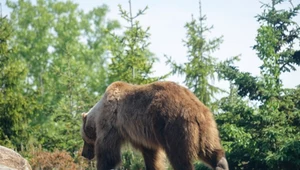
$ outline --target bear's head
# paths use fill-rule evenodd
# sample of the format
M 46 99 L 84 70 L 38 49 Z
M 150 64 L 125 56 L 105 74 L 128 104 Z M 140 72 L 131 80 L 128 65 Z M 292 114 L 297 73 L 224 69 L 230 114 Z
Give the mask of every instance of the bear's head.
M 81 134 L 83 141 L 84 139 L 84 144 L 83 148 L 82 153 L 81 155 L 86 158 L 90 160 L 92 160 L 95 156 L 94 146 L 95 142 L 95 129 L 93 125 L 91 124 L 89 124 L 88 118 L 88 114 L 86 113 L 82 113 L 82 117 L 83 123 L 81 130 Z

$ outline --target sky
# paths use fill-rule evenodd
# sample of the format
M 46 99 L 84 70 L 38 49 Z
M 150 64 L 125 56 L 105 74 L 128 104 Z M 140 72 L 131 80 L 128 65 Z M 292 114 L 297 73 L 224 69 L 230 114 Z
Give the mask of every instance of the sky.
M 218 50 L 213 55 L 219 62 L 234 56 L 240 55 L 240 61 L 236 63 L 240 70 L 252 73 L 254 75 L 260 75 L 259 67 L 262 63 L 258 58 L 255 51 L 251 48 L 255 43 L 255 39 L 259 25 L 255 17 L 262 12 L 261 2 L 270 2 L 270 0 L 228 0 L 224 1 L 216 0 L 202 0 L 202 14 L 207 16 L 207 20 L 205 24 L 214 28 L 205 36 L 210 39 L 223 36 L 223 42 Z M 187 22 L 191 21 L 191 16 L 199 17 L 199 0 L 153 0 L 149 1 L 143 0 L 131 0 L 133 13 L 134 14 L 140 9 L 144 9 L 147 5 L 149 8 L 144 15 L 138 18 L 141 24 L 144 28 L 149 27 L 151 36 L 150 41 L 150 49 L 160 61 L 154 65 L 154 75 L 162 75 L 170 71 L 170 67 L 166 65 L 164 55 L 170 56 L 178 63 L 182 63 L 186 62 L 187 50 L 183 43 L 186 36 L 186 30 L 184 26 Z M 120 17 L 118 5 L 120 4 L 124 9 L 129 9 L 128 0 L 72 0 L 79 4 L 79 8 L 88 11 L 95 7 L 105 4 L 111 9 L 107 15 L 107 19 L 117 19 L 123 26 L 127 23 Z M 292 88 L 300 84 L 300 68 L 297 66 L 298 71 L 290 73 L 284 73 L 281 77 L 285 87 Z M 185 79 L 181 76 L 175 75 L 166 79 L 181 83 Z M 228 88 L 228 83 L 221 81 L 215 81 L 214 85 L 223 88 Z M 8 13 L 7 8 L 2 6 L 6 0 L 1 0 L 3 13 Z M 300 24 L 300 15 L 294 20 Z M 295 5 L 300 0 L 293 0 Z M 286 3 L 283 6 L 284 8 L 290 4 Z M 300 42 L 296 48 L 299 49 Z

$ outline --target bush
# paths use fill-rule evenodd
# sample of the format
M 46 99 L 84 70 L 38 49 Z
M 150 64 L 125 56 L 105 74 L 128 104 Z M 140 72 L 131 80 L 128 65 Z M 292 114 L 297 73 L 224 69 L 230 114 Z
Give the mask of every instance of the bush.
M 79 164 L 75 164 L 74 160 L 67 151 L 61 151 L 55 150 L 53 153 L 39 150 L 37 151 L 32 152 L 32 157 L 30 161 L 30 163 L 32 167 L 32 169 L 43 170 L 50 170 L 54 169 L 63 170 L 85 169 L 85 167 L 88 165 L 83 163 L 81 165 L 80 161 Z

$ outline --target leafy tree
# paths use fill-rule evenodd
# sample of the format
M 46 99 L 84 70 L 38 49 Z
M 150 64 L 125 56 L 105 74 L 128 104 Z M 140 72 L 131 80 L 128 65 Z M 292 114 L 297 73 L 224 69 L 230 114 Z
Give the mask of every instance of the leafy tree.
M 232 82 L 232 95 L 222 99 L 220 103 L 220 108 L 223 112 L 217 116 L 218 122 L 220 124 L 221 134 L 228 151 L 228 159 L 231 167 L 235 169 L 297 169 L 300 163 L 296 158 L 300 156 L 299 147 L 298 147 L 300 136 L 300 131 L 296 122 L 300 119 L 298 89 L 285 89 L 280 78 L 281 73 L 296 70 L 295 65 L 299 65 L 297 55 L 297 51 L 293 49 L 295 42 L 299 41 L 300 29 L 296 22 L 292 21 L 300 9 L 300 3 L 296 7 L 292 4 L 289 9 L 278 9 L 278 6 L 285 0 L 272 0 L 272 4 L 263 4 L 264 9 L 263 14 L 256 16 L 261 25 L 256 36 L 256 44 L 254 48 L 257 52 L 257 56 L 264 62 L 260 67 L 261 71 L 261 75 L 257 77 L 253 76 L 249 73 L 240 71 L 232 64 L 235 59 L 226 61 L 218 66 L 219 70 L 224 78 Z M 251 100 L 247 102 L 246 98 Z
M 144 8 L 143 10 L 139 10 L 135 16 L 132 15 L 131 6 L 131 1 L 129 1 L 129 12 L 125 11 L 120 5 L 119 8 L 122 18 L 126 20 L 130 25 L 124 32 L 124 35 L 113 34 L 112 37 L 115 42 L 111 44 L 110 51 L 112 55 L 111 62 L 108 66 L 108 80 L 110 83 L 116 81 L 123 81 L 136 84 L 143 84 L 148 83 L 162 79 L 168 75 L 164 75 L 160 77 L 151 77 L 153 63 L 158 60 L 153 54 L 153 53 L 149 51 L 148 47 L 150 43 L 147 41 L 150 36 L 149 31 L 149 27 L 144 30 L 140 25 L 136 18 L 144 14 L 148 7 Z
M 107 84 L 107 67 L 109 58 L 108 54 L 108 50 L 112 43 L 110 33 L 119 28 L 120 28 L 120 24 L 116 20 L 106 21 L 105 15 L 108 11 L 108 7 L 105 5 L 100 6 L 102 7 L 97 7 L 92 10 L 85 15 L 83 17 L 82 23 L 85 31 L 85 35 L 87 42 L 88 49 L 87 53 L 89 57 L 84 57 L 86 63 L 89 67 L 89 71 L 93 70 L 94 74 L 92 74 L 88 80 L 87 84 L 89 84 L 90 88 L 93 92 L 104 92 Z M 83 22 L 87 20 L 89 22 Z
M 184 40 L 184 44 L 187 48 L 187 57 L 188 61 L 183 64 L 177 64 L 168 57 L 167 63 L 171 65 L 173 74 L 178 74 L 186 76 L 184 82 L 188 88 L 192 90 L 195 94 L 201 101 L 212 109 L 217 109 L 213 105 L 213 99 L 216 93 L 223 91 L 221 89 L 213 85 L 210 81 L 213 81 L 215 78 L 216 67 L 217 63 L 216 58 L 212 56 L 212 53 L 217 50 L 222 42 L 222 37 L 214 38 L 210 40 L 204 36 L 214 27 L 209 27 L 204 24 L 206 20 L 206 16 L 201 16 L 201 1 L 199 1 L 200 5 L 200 15 L 199 20 L 194 19 L 193 16 L 190 22 L 186 23 L 185 27 L 187 30 L 186 40 Z
M 28 118 L 31 113 L 35 107 L 32 101 L 32 95 L 25 96 L 24 91 L 26 84 L 25 80 L 28 72 L 26 64 L 24 61 L 17 60 L 12 57 L 14 54 L 14 47 L 10 47 L 10 41 L 12 37 L 12 29 L 10 21 L 5 17 L 0 16 L 0 21 L 0 114 L 0 145 L 10 146 L 11 147 L 13 146 L 19 149 L 29 141 L 29 137 L 26 131 L 29 122 Z
M 13 10 L 10 15 L 14 32 L 11 43 L 17 47 L 13 57 L 17 60 L 25 61 L 28 66 L 28 75 L 26 79 L 29 85 L 26 90 L 34 92 L 36 100 L 40 108 L 34 110 L 28 131 L 33 138 L 35 146 L 41 144 L 46 150 L 54 150 L 55 148 L 67 150 L 73 154 L 81 145 L 82 141 L 78 135 L 80 126 L 80 115 L 83 111 L 87 111 L 99 98 L 98 95 L 102 93 L 107 85 L 105 72 L 106 62 L 106 54 L 105 50 L 110 42 L 108 35 L 120 26 L 116 20 L 108 21 L 104 18 L 108 10 L 106 5 L 94 8 L 91 12 L 85 13 L 79 9 L 77 4 L 70 1 L 43 0 L 39 0 L 33 3 L 29 0 L 25 1 L 20 0 L 15 2 L 7 0 L 7 6 Z

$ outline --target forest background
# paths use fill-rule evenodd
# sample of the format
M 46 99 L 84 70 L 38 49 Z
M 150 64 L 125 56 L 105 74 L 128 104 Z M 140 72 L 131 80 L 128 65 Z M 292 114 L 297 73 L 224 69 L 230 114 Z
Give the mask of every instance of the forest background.
M 300 87 L 299 79 L 300 51 L 299 2 L 290 0 L 269 0 L 260 3 L 259 12 L 251 18 L 257 25 L 251 46 L 245 46 L 243 41 L 222 46 L 223 42 L 237 40 L 233 37 L 222 37 L 222 28 L 215 37 L 214 30 L 204 12 L 205 6 L 199 1 L 194 2 L 198 9 L 187 21 L 181 22 L 183 18 L 177 17 L 172 18 L 177 22 L 177 26 L 167 31 L 175 32 L 178 27 L 184 28 L 185 37 L 159 35 L 160 49 L 174 49 L 174 52 L 155 54 L 155 45 L 151 40 L 151 29 L 158 31 L 166 28 L 159 24 L 145 26 L 147 19 L 142 20 L 151 10 L 146 5 L 140 9 L 133 9 L 135 2 L 127 1 L 119 5 L 118 20 L 111 19 L 108 6 L 99 2 L 89 10 L 83 10 L 76 1 L 48 0 L 20 0 L 16 1 L 8 0 L 0 4 L 6 13 L 1 11 L 0 32 L 0 145 L 15 149 L 30 161 L 33 168 L 42 169 L 93 169 L 95 162 L 88 162 L 81 157 L 82 140 L 80 136 L 81 113 L 90 109 L 101 97 L 106 87 L 112 82 L 119 80 L 137 84 L 143 84 L 161 80 L 170 80 L 178 82 L 186 86 L 214 112 L 222 140 L 231 169 L 300 169 Z M 138 153 L 132 150 L 130 146 L 125 146 L 122 156 L 122 169 L 143 169 L 143 159 Z M 234 27 L 230 21 L 224 30 L 240 31 L 248 38 L 248 30 Z M 176 42 L 180 41 L 185 53 L 176 51 L 178 43 L 166 43 L 166 39 Z M 196 160 L 195 169 L 206 169 L 201 163 Z M 244 66 L 258 71 L 251 72 L 238 64 L 246 60 Z M 168 22 L 163 13 L 159 13 L 160 22 Z M 247 48 L 251 53 L 239 55 L 242 48 Z M 241 18 L 235 21 L 239 25 L 248 24 Z M 232 57 L 220 51 L 225 48 L 232 53 Z M 230 10 L 238 16 L 243 9 Z M 217 14 L 221 4 L 215 4 Z M 228 22 L 224 19 L 215 21 Z M 166 15 L 170 15 L 166 7 Z

